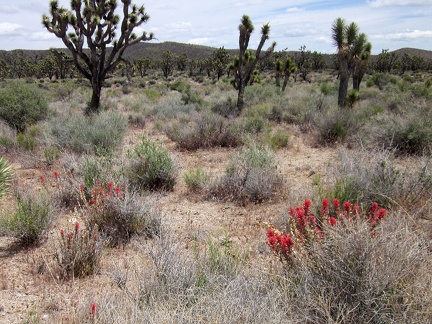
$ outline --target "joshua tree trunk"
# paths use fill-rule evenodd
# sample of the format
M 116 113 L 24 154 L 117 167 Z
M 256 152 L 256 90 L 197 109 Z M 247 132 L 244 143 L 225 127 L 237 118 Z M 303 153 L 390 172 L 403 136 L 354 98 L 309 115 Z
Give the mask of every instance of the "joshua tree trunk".
M 341 107 L 345 107 L 348 88 L 349 78 L 350 78 L 349 74 L 341 73 L 340 76 L 340 81 L 338 95 L 338 105 Z
M 288 81 L 289 77 L 289 75 L 285 75 L 282 88 L 282 91 L 285 91 Z
M 91 101 L 87 107 L 86 106 L 85 114 L 87 115 L 91 115 L 98 112 L 99 111 L 101 94 L 102 82 L 101 80 L 93 80 L 91 81 L 92 85 L 92 94 Z

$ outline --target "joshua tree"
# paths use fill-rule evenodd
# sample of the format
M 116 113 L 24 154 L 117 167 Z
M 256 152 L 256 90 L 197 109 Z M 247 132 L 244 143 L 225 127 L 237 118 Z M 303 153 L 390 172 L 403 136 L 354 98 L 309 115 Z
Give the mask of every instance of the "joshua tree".
M 153 61 L 149 58 L 140 58 L 134 60 L 134 65 L 141 77 L 144 77 L 149 69 L 152 67 L 153 63 Z
M 50 17 L 44 14 L 41 21 L 48 31 L 60 38 L 72 54 L 73 60 L 79 72 L 90 81 L 92 88 L 92 96 L 91 101 L 86 110 L 87 114 L 99 112 L 101 91 L 102 85 L 109 72 L 113 71 L 120 62 L 126 48 L 139 42 L 153 39 L 153 34 L 148 35 L 144 32 L 141 36 L 137 36 L 133 33 L 134 29 L 147 21 L 149 17 L 143 6 L 132 5 L 130 0 L 121 0 L 123 7 L 119 38 L 115 39 L 117 26 L 121 18 L 116 14 L 117 0 L 71 0 L 71 11 L 59 6 L 57 0 L 50 0 Z M 85 44 L 89 50 L 83 48 Z
M 361 47 L 357 51 L 354 57 L 353 74 L 353 89 L 359 91 L 360 89 L 360 84 L 362 80 L 366 70 L 371 54 L 372 44 L 369 42 L 367 42 L 367 36 L 363 33 L 359 35 L 356 45 Z
M 338 96 L 338 105 L 343 108 L 346 104 L 346 100 L 349 80 L 353 72 L 355 64 L 355 58 L 359 56 L 363 52 L 365 47 L 367 44 L 367 38 L 365 34 L 359 34 L 359 29 L 357 24 L 353 22 L 351 24 L 347 25 L 345 20 L 341 18 L 337 18 L 332 25 L 332 37 L 337 48 L 337 61 L 339 69 L 339 76 L 340 80 Z
M 283 67 L 284 76 L 284 80 L 282 88 L 282 91 L 285 91 L 289 78 L 291 75 L 297 73 L 297 67 L 292 58 L 288 56 L 285 60 Z
M 269 24 L 265 24 L 261 29 L 261 38 L 253 59 L 251 61 L 251 55 L 248 54 L 248 48 L 250 37 L 254 29 L 254 27 L 248 15 L 243 15 L 239 29 L 240 34 L 239 37 L 239 56 L 235 59 L 234 68 L 234 76 L 235 78 L 233 84 L 236 90 L 238 90 L 237 111 L 239 113 L 241 112 L 244 106 L 244 97 L 245 87 L 249 84 L 257 63 L 261 58 L 261 52 L 265 42 L 269 37 L 270 28 Z M 269 55 L 272 53 L 276 43 L 273 43 L 271 47 L 266 51 L 265 56 Z
M 176 57 L 174 53 L 170 51 L 167 50 L 161 54 L 162 58 L 160 62 L 159 63 L 161 69 L 162 69 L 164 77 L 167 79 L 172 73 L 175 66 L 176 61 Z
M 213 68 L 215 71 L 217 75 L 217 79 L 219 80 L 220 78 L 225 72 L 230 61 L 230 56 L 227 50 L 223 47 L 222 47 L 217 50 L 216 50 L 212 53 L 211 58 L 213 62 Z

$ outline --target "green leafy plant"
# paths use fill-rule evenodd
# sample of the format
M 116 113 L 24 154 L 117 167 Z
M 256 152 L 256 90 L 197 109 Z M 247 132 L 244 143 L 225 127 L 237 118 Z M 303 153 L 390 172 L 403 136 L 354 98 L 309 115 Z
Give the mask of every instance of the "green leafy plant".
M 5 194 L 12 180 L 13 176 L 13 170 L 11 165 L 2 157 L 0 157 L 0 198 Z
M 4 220 L 3 226 L 8 234 L 18 239 L 19 243 L 25 246 L 29 246 L 41 242 L 44 237 L 44 235 L 53 219 L 52 208 L 51 201 L 43 195 L 31 193 L 25 193 L 17 191 L 15 194 L 16 205 L 16 211 L 9 217 Z
M 0 89 L 0 118 L 7 122 L 10 126 L 20 132 L 24 132 L 26 128 L 47 117 L 48 109 L 48 105 L 46 101 L 44 93 L 34 85 L 13 81 L 12 82 L 8 82 L 4 88 Z
M 152 141 L 145 136 L 141 136 L 140 141 L 134 146 L 134 151 L 129 153 L 130 162 L 127 168 L 126 175 L 131 185 L 139 190 L 172 190 L 176 182 L 176 168 L 168 150 Z
M 210 177 L 208 173 L 204 171 L 201 167 L 197 167 L 191 169 L 186 172 L 183 176 L 184 181 L 188 189 L 193 192 L 199 191 L 203 189 L 204 187 L 208 182 Z

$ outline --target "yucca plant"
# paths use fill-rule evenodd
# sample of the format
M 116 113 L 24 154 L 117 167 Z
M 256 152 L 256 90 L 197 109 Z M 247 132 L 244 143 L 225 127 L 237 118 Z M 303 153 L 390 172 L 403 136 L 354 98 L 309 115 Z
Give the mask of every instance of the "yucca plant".
M 0 158 L 0 198 L 5 194 L 8 187 L 12 179 L 13 173 L 12 167 L 11 166 L 6 160 L 1 157 Z

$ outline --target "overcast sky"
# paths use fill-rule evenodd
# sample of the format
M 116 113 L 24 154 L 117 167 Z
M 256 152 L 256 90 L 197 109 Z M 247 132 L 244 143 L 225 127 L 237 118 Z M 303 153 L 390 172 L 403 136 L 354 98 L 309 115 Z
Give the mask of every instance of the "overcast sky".
M 335 50 L 331 38 L 331 25 L 336 18 L 342 17 L 348 22 L 356 22 L 372 43 L 374 55 L 380 53 L 382 49 L 394 50 L 405 47 L 409 47 L 432 50 L 432 0 L 350 0 L 346 1 L 286 0 L 170 0 L 133 0 L 134 4 L 143 5 L 151 19 L 143 26 L 141 31 L 153 32 L 158 42 L 172 41 L 233 49 L 238 48 L 238 25 L 243 14 L 249 15 L 255 27 L 255 31 L 251 37 L 250 48 L 255 48 L 259 40 L 261 26 L 269 22 L 271 27 L 269 45 L 273 40 L 277 42 L 276 50 L 297 50 L 304 44 L 308 50 L 334 54 Z M 48 12 L 49 0 L 16 0 L 12 1 L 0 0 L 0 50 L 21 49 L 45 49 L 64 46 L 54 35 L 49 33 L 41 24 L 41 15 Z M 70 0 L 60 0 L 59 4 L 69 8 Z M 120 6 L 122 0 L 117 0 Z

